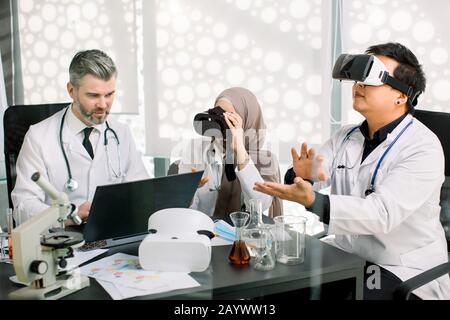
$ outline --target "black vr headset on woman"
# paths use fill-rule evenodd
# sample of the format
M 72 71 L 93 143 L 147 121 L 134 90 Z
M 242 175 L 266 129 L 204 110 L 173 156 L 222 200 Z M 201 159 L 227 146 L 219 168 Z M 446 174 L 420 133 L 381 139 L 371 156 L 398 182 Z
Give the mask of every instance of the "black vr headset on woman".
M 195 115 L 193 123 L 195 131 L 199 134 L 203 136 L 212 137 L 219 137 L 221 133 L 222 139 L 226 139 L 226 131 L 229 127 L 226 122 L 224 116 L 225 111 L 220 107 L 213 107 L 215 108 L 209 109 L 205 112 L 199 113 Z
M 194 128 L 197 133 L 203 136 L 212 137 L 219 137 L 223 138 L 223 147 L 227 154 L 226 159 L 230 159 L 232 153 L 230 148 L 226 148 L 227 140 L 226 142 L 227 135 L 226 131 L 229 127 L 226 122 L 224 116 L 225 111 L 219 106 L 209 109 L 205 112 L 199 113 L 195 115 L 193 122 Z M 236 179 L 236 175 L 234 169 L 234 163 L 225 163 L 225 173 L 228 181 L 232 181 Z
M 332 75 L 333 79 L 353 81 L 366 85 L 373 86 L 379 86 L 386 84 L 399 91 L 407 95 L 409 101 L 412 106 L 416 106 L 418 96 L 423 92 L 419 91 L 415 91 L 413 87 L 409 86 L 389 75 L 389 73 L 383 62 L 373 55 L 365 54 L 341 54 L 338 58 L 333 68 Z

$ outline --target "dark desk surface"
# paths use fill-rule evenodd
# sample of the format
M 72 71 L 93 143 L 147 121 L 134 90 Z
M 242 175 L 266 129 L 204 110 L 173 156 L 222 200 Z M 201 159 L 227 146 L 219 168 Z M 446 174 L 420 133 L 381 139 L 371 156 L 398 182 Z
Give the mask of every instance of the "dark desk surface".
M 235 267 L 228 262 L 228 256 L 231 246 L 213 246 L 211 264 L 205 272 L 190 274 L 202 285 L 199 287 L 179 290 L 135 298 L 136 299 L 234 299 L 259 297 L 282 292 L 319 285 L 328 282 L 351 278 L 355 278 L 355 299 L 362 299 L 364 260 L 356 256 L 342 251 L 311 237 L 306 236 L 306 245 L 305 260 L 303 264 L 290 266 L 277 263 L 275 269 L 270 271 L 258 271 L 250 267 Z M 90 286 L 63 298 L 66 299 L 90 299 L 94 300 L 111 299 L 108 293 L 95 280 L 90 278 Z M 0 263 L 0 299 L 8 299 L 8 293 L 20 287 L 12 282 L 8 278 L 14 274 L 13 265 Z M 119 252 L 137 255 L 138 243 L 112 248 L 98 259 Z

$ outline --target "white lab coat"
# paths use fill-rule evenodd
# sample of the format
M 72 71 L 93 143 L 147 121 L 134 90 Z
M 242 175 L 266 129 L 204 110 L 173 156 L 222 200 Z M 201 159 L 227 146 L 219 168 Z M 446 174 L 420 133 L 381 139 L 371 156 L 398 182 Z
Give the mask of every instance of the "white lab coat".
M 202 187 L 197 189 L 192 202 L 191 208 L 201 211 L 210 216 L 214 214 L 215 207 L 221 182 L 223 169 L 223 156 L 221 142 L 215 141 L 212 148 L 217 151 L 213 153 L 208 152 L 209 148 L 204 146 L 210 144 L 204 139 L 200 138 L 189 142 L 184 147 L 179 166 L 179 173 L 191 172 L 193 167 L 199 170 L 205 170 L 204 175 L 208 177 L 209 181 Z M 251 159 L 250 159 L 244 169 L 239 171 L 237 166 L 235 171 L 240 183 L 242 192 L 241 195 L 241 203 L 245 203 L 248 209 L 250 199 L 257 199 L 261 200 L 263 213 L 267 215 L 272 202 L 272 196 L 253 190 L 255 182 L 263 182 L 264 180 Z
M 128 127 L 112 119 L 108 119 L 109 126 L 116 132 L 119 139 L 120 162 L 123 175 L 118 178 L 114 175 L 108 162 L 104 142 L 104 131 L 107 124 L 96 126 L 101 131 L 97 135 L 97 143 L 93 143 L 94 159 L 91 158 L 83 146 L 79 136 L 66 125 L 69 117 L 74 117 L 71 110 L 68 110 L 65 121 L 62 139 L 72 173 L 73 178 L 79 183 L 78 189 L 72 192 L 66 190 L 65 184 L 68 179 L 68 172 L 61 149 L 59 137 L 61 119 L 65 110 L 65 108 L 52 116 L 37 124 L 31 126 L 26 134 L 16 163 L 17 177 L 15 187 L 11 195 L 15 210 L 20 216 L 23 221 L 47 208 L 51 202 L 49 197 L 31 180 L 32 174 L 37 171 L 58 190 L 67 193 L 71 202 L 78 206 L 86 201 L 92 201 L 97 186 L 147 178 L 148 174 L 145 168 L 140 154 L 137 150 L 130 131 Z M 116 172 L 118 172 L 119 161 L 117 144 L 112 133 L 108 129 L 108 150 L 111 164 Z
M 331 186 L 330 205 L 330 220 L 328 233 L 336 235 L 331 243 L 348 252 L 352 252 L 369 261 L 378 264 L 396 275 L 404 281 L 435 266 L 448 261 L 447 248 L 443 228 L 439 220 L 440 210 L 439 202 L 441 186 L 444 180 L 444 158 L 441 144 L 436 136 L 415 118 L 412 124 L 397 141 L 386 155 L 378 172 L 375 184 L 375 192 L 366 197 L 364 193 L 374 172 L 378 159 L 398 134 L 411 120 L 412 116 L 408 115 L 366 159 L 361 163 L 364 139 L 359 129 L 353 132 L 347 143 L 343 143 L 344 138 L 353 126 L 345 126 L 330 139 L 318 152 L 328 159 L 327 168 L 330 174 L 334 169 L 336 174 Z M 450 279 L 447 275 L 414 291 L 416 295 L 424 299 L 450 299 Z M 342 158 L 337 157 L 334 166 L 345 165 L 351 169 L 337 169 L 332 168 L 332 159 L 342 152 Z M 329 186 L 330 181 L 314 184 L 315 191 Z

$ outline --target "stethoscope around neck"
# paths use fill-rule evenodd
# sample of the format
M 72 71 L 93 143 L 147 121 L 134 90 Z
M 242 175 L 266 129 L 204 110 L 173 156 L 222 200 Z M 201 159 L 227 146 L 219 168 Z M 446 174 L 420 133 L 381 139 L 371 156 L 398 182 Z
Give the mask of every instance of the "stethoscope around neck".
M 367 196 L 374 192 L 375 192 L 375 184 L 377 175 L 382 162 L 390 150 L 397 141 L 402 135 L 408 127 L 412 125 L 414 119 L 410 119 L 412 120 L 404 127 L 390 144 L 379 159 L 376 166 L 373 174 L 370 180 L 370 183 L 368 187 L 365 191 L 365 196 Z M 344 146 L 348 141 L 353 132 L 360 128 L 360 126 L 356 126 L 349 131 L 346 135 L 339 149 L 333 162 L 333 173 L 335 178 L 335 173 L 336 169 L 354 169 L 355 164 L 349 167 L 341 164 L 336 166 L 335 165 L 337 161 L 336 159 L 340 152 L 340 157 L 339 161 L 342 160 Z
M 116 133 L 112 128 L 110 128 L 108 123 L 106 120 L 106 127 L 107 127 L 104 131 L 104 141 L 105 151 L 107 158 L 108 165 L 110 169 L 113 173 L 116 178 L 120 178 L 123 177 L 121 166 L 121 160 L 119 146 L 120 142 Z M 65 188 L 70 192 L 77 190 L 79 186 L 78 182 L 73 178 L 69 161 L 66 153 L 64 149 L 62 136 L 63 132 L 63 128 L 67 112 L 70 106 L 65 110 L 60 123 L 59 140 L 61 149 L 65 162 L 68 174 L 68 179 L 65 184 Z M 111 160 L 109 156 L 108 143 L 108 130 L 112 133 L 117 144 L 118 166 L 118 171 L 114 170 Z
M 210 146 L 206 153 L 207 157 L 207 162 L 206 160 L 207 165 L 209 168 L 210 173 L 212 176 L 212 181 L 214 185 L 213 186 L 209 186 L 209 191 L 212 192 L 216 192 L 220 191 L 221 187 L 221 173 L 219 168 L 220 166 L 219 162 L 216 159 L 216 152 L 215 147 L 211 146 Z

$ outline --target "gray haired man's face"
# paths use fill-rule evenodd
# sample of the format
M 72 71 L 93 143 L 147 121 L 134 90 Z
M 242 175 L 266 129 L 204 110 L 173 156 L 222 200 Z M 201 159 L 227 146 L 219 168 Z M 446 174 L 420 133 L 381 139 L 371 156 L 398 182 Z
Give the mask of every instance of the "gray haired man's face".
M 75 87 L 70 82 L 68 85 L 68 90 L 73 100 L 74 107 L 73 110 L 76 116 L 84 123 L 88 126 L 100 124 L 106 121 L 113 103 L 115 95 L 115 89 L 116 77 L 113 77 L 107 81 L 100 79 L 88 74 L 81 79 L 79 87 Z

